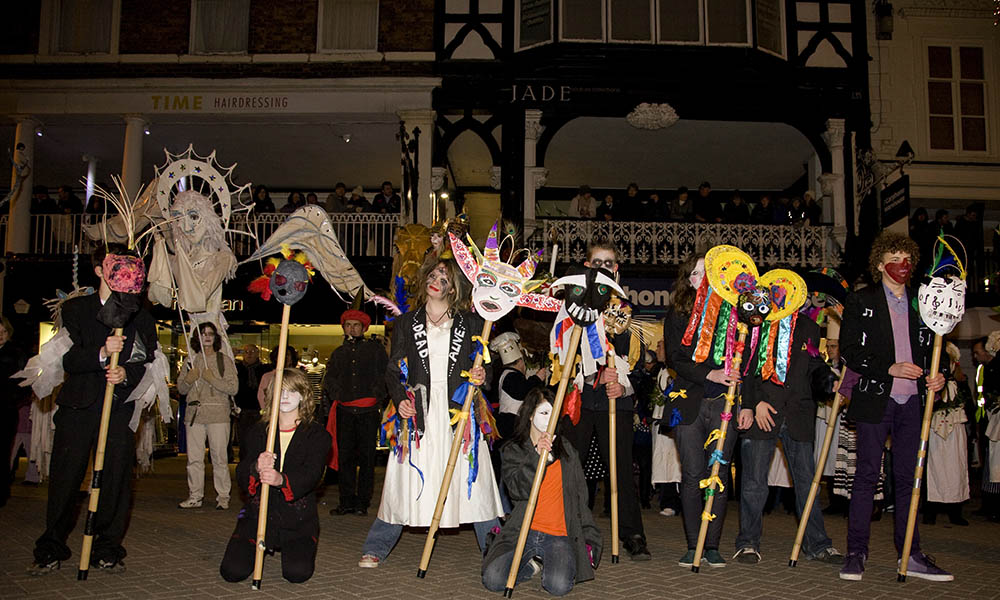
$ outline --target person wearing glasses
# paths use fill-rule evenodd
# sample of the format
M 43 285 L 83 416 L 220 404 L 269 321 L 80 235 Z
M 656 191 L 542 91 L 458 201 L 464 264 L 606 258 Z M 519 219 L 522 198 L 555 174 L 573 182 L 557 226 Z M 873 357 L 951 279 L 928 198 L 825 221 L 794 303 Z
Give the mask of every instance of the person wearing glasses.
M 616 399 L 616 426 L 617 436 L 614 442 L 616 449 L 619 525 L 619 532 L 624 548 L 632 560 L 649 560 L 651 556 L 647 548 L 641 516 L 638 494 L 633 481 L 632 458 L 634 406 L 632 384 L 624 385 L 619 382 L 616 369 L 605 368 L 596 375 L 588 377 L 581 393 L 581 417 L 575 426 L 570 422 L 565 423 L 567 439 L 571 441 L 578 455 L 586 456 L 593 436 L 597 438 L 601 460 L 607 465 L 609 458 L 609 399 Z M 594 243 L 589 248 L 584 266 L 604 269 L 615 274 L 618 269 L 618 256 L 615 247 L 608 243 Z M 614 345 L 616 357 L 622 357 L 615 366 L 626 368 L 632 336 L 627 332 L 617 336 L 608 335 L 608 340 Z

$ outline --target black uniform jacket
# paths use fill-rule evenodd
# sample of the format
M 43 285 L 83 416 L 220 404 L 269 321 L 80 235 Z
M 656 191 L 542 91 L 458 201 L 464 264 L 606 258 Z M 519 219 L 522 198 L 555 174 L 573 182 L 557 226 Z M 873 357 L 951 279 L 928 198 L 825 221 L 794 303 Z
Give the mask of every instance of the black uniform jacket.
M 349 402 L 362 398 L 374 397 L 377 401 L 376 405 L 371 407 L 341 407 L 355 413 L 378 411 L 386 398 L 385 377 L 387 358 L 385 348 L 379 341 L 369 338 L 347 339 L 346 341 L 331 354 L 323 382 L 323 390 L 330 402 Z
M 892 387 L 893 379 L 888 373 L 889 369 L 895 362 L 894 330 L 883 284 L 879 283 L 848 295 L 845 305 L 840 336 L 841 353 L 848 367 L 860 376 L 852 391 L 851 402 L 846 413 L 848 418 L 865 423 L 878 423 L 882 420 Z M 917 295 L 917 289 L 907 289 L 909 338 L 913 363 L 924 369 L 925 374 L 929 371 L 934 334 L 923 322 L 913 302 Z M 922 376 L 917 381 L 919 394 L 922 399 L 926 390 L 925 381 Z M 948 361 L 941 361 L 943 370 Z
M 267 546 L 271 548 L 280 547 L 283 541 L 305 537 L 317 538 L 319 533 L 319 523 L 315 490 L 323 478 L 332 442 L 331 437 L 323 425 L 315 421 L 299 425 L 288 445 L 287 454 L 282 464 L 280 438 L 276 435 L 273 451 L 277 457 L 275 465 L 279 465 L 285 481 L 281 488 L 272 487 L 269 493 L 268 509 Z M 261 421 L 252 427 L 246 440 L 245 459 L 238 464 L 236 471 L 238 486 L 247 492 L 248 499 L 238 519 L 235 535 L 255 539 L 260 503 L 261 482 L 257 470 L 257 458 L 266 446 L 267 423 Z

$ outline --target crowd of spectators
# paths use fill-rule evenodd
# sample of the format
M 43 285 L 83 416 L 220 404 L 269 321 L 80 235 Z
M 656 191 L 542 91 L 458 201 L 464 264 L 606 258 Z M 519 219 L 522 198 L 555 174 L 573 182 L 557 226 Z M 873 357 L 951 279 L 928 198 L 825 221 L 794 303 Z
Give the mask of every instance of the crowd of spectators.
M 688 188 L 683 186 L 674 191 L 669 198 L 664 198 L 656 191 L 642 192 L 636 183 L 630 183 L 619 200 L 614 193 L 606 193 L 599 202 L 593 195 L 592 189 L 587 185 L 580 186 L 577 194 L 570 202 L 569 216 L 573 218 L 621 221 L 660 222 L 664 221 L 704 223 L 781 225 L 817 225 L 821 223 L 821 207 L 812 191 L 807 191 L 801 196 L 778 195 L 776 201 L 765 192 L 752 207 L 740 191 L 736 190 L 724 198 L 712 191 L 711 183 L 704 181 L 693 196 Z
M 401 208 L 401 197 L 394 189 L 391 181 L 384 181 L 379 191 L 369 201 L 362 186 L 356 186 L 348 193 L 346 185 L 342 182 L 337 182 L 332 193 L 328 194 L 325 200 L 321 202 L 317 194 L 312 192 L 304 195 L 297 191 L 289 193 L 285 203 L 277 209 L 266 185 L 255 186 L 252 195 L 255 213 L 290 213 L 306 205 L 318 205 L 330 213 L 369 213 L 386 214 L 399 213 Z

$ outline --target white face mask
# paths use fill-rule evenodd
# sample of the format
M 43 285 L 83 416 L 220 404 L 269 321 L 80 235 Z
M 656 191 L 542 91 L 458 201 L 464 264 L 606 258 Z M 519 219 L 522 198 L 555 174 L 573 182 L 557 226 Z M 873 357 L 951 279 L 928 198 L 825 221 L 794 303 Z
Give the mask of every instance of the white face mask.
M 297 410 L 302 400 L 302 394 L 296 391 L 286 389 L 282 391 L 280 403 L 280 412 L 287 413 Z
M 704 259 L 699 259 L 697 262 L 695 267 L 689 275 L 689 281 L 693 287 L 697 290 L 700 286 L 705 275 L 705 266 Z
M 552 411 L 552 406 L 548 401 L 544 401 L 536 406 L 536 408 L 532 417 L 532 426 L 539 431 L 546 433 Z

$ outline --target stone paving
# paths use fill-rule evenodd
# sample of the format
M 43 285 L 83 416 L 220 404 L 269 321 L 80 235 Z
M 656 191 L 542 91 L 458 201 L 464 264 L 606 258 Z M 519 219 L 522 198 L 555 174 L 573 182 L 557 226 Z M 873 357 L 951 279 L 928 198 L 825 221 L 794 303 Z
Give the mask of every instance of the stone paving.
M 69 542 L 75 556 L 62 569 L 42 578 L 27 575 L 33 541 L 44 529 L 45 485 L 35 488 L 20 485 L 20 473 L 8 505 L 0 510 L 0 528 L 5 534 L 6 550 L 0 557 L 0 598 L 163 598 L 204 599 L 229 598 L 408 598 L 499 598 L 503 595 L 487 592 L 480 583 L 480 560 L 472 529 L 440 534 L 427 577 L 421 581 L 415 576 L 424 539 L 423 531 L 405 532 L 394 552 L 379 569 L 369 570 L 356 567 L 364 537 L 375 515 L 330 517 L 326 511 L 337 502 L 335 487 L 327 488 L 320 508 L 322 527 L 316 573 L 306 584 L 289 584 L 280 578 L 280 554 L 266 560 L 262 590 L 254 593 L 247 582 L 232 585 L 221 580 L 217 569 L 241 503 L 235 499 L 229 511 L 216 511 L 208 501 L 203 509 L 181 511 L 175 504 L 187 496 L 183 456 L 156 460 L 155 471 L 136 480 L 135 504 L 127 537 L 127 571 L 116 574 L 92 572 L 88 581 L 76 581 L 78 553 L 81 542 L 82 517 Z M 685 549 L 680 519 L 662 517 L 650 509 L 643 516 L 653 560 L 635 564 L 623 555 L 621 564 L 611 565 L 608 550 L 595 580 L 576 586 L 571 598 L 650 598 L 721 599 L 729 598 L 890 599 L 902 598 L 979 599 L 1000 597 L 1000 573 L 996 559 L 1000 545 L 1000 526 L 971 516 L 971 527 L 952 527 L 942 515 L 935 526 L 922 526 L 923 546 L 957 577 L 954 583 L 932 583 L 911 578 L 906 584 L 896 583 L 891 517 L 873 524 L 872 555 L 863 583 L 840 581 L 835 567 L 802 561 L 796 569 L 786 566 L 796 522 L 779 508 L 765 519 L 765 536 L 762 545 L 763 562 L 753 567 L 732 562 L 724 569 L 703 568 L 698 575 L 675 565 Z M 842 551 L 845 545 L 846 519 L 827 517 L 828 532 Z M 724 554 L 731 555 L 738 506 L 731 505 L 723 539 Z M 514 598 L 546 598 L 537 578 L 516 588 Z M 607 539 L 610 520 L 597 517 Z M 206 491 L 211 491 L 211 476 L 207 474 Z

